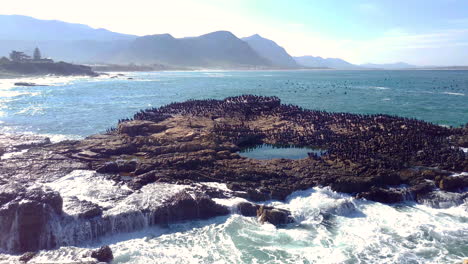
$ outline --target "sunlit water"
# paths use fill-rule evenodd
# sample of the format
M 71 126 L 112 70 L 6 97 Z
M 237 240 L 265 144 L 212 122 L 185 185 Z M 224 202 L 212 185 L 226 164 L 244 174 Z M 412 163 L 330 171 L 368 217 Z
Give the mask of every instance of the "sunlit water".
M 354 113 L 384 113 L 417 118 L 443 125 L 457 126 L 468 122 L 468 71 L 305 71 L 213 72 L 130 73 L 118 79 L 101 78 L 47 78 L 23 80 L 40 84 L 52 84 L 45 87 L 16 87 L 12 84 L 20 80 L 0 80 L 0 132 L 48 134 L 55 141 L 71 138 L 79 138 L 103 131 L 116 124 L 118 119 L 132 116 L 138 110 L 193 98 L 221 98 L 243 94 L 252 94 L 278 96 L 285 103 L 293 103 L 305 108 Z M 415 205 L 410 202 L 392 206 L 360 200 L 321 187 L 293 194 L 284 202 L 267 202 L 273 205 L 291 210 L 297 222 L 285 228 L 276 228 L 270 225 L 261 225 L 254 219 L 234 214 L 209 220 L 174 224 L 167 228 L 152 228 L 133 233 L 104 238 L 101 242 L 74 248 L 65 248 L 41 252 L 36 262 L 75 260 L 81 256 L 85 248 L 109 244 L 114 251 L 115 263 L 457 263 L 468 257 L 468 214 L 467 203 L 446 209 L 434 209 L 424 205 Z M 16 258 L 0 254 L 0 260 L 7 263 Z
M 323 150 L 310 148 L 306 147 L 292 146 L 283 146 L 279 145 L 261 144 L 263 145 L 254 146 L 242 149 L 239 153 L 242 156 L 253 159 L 265 160 L 274 159 L 302 159 L 308 157 L 309 153 L 314 153 L 318 156 L 322 155 L 327 151 Z
M 117 79 L 103 78 L 45 78 L 37 80 L 21 80 L 52 85 L 48 87 L 14 87 L 13 83 L 18 80 L 0 80 L 0 119 L 3 123 L 3 130 L 9 129 L 49 134 L 84 136 L 104 131 L 108 128 L 115 125 L 118 119 L 129 117 L 142 108 L 155 107 L 178 101 L 190 99 L 216 98 L 216 99 L 243 94 L 254 94 L 280 97 L 284 103 L 291 103 L 307 108 L 341 112 L 364 113 L 384 113 L 417 118 L 443 125 L 457 125 L 468 123 L 468 71 L 271 71 L 247 72 L 230 71 L 226 72 L 179 72 L 133 73 Z M 129 76 L 134 80 L 126 80 Z

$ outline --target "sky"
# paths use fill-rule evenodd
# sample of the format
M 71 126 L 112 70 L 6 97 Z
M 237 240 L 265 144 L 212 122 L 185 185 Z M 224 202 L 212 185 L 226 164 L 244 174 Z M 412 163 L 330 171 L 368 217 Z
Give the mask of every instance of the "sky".
M 37 18 L 85 24 L 95 28 L 103 28 L 122 33 L 142 35 L 169 33 L 176 37 L 196 36 L 219 30 L 229 30 L 239 37 L 244 37 L 256 34 L 275 41 L 294 56 L 310 55 L 315 56 L 341 58 L 356 64 L 369 63 L 390 63 L 403 61 L 414 65 L 468 65 L 468 0 L 277 0 L 109 0 L 13 0 L 0 0 L 0 13 L 31 16 Z

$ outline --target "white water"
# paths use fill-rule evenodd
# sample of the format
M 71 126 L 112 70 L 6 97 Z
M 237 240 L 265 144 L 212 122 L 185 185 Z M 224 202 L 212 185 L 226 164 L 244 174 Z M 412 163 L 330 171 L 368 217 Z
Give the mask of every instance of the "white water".
M 448 209 L 434 209 L 421 205 L 410 205 L 390 206 L 378 203 L 354 199 L 346 195 L 335 193 L 326 188 L 315 188 L 310 190 L 293 194 L 286 203 L 272 202 L 271 204 L 291 210 L 298 223 L 287 228 L 276 228 L 271 225 L 260 225 L 255 219 L 234 215 L 209 221 L 173 225 L 171 230 L 162 235 L 149 231 L 141 237 L 121 242 L 110 245 L 115 252 L 115 263 L 454 263 L 468 256 L 468 218 L 466 205 Z
M 131 233 L 115 235 L 102 239 L 99 244 L 90 244 L 89 247 L 97 247 L 103 244 L 109 244 L 114 253 L 114 263 L 312 263 L 458 263 L 468 256 L 468 203 L 446 209 L 434 209 L 423 205 L 405 204 L 391 206 L 378 203 L 355 199 L 347 195 L 334 192 L 327 188 L 314 188 L 309 190 L 295 193 L 288 198 L 286 202 L 270 202 L 269 204 L 291 210 L 297 222 L 285 228 L 276 228 L 270 224 L 260 225 L 256 219 L 233 214 L 204 221 L 197 221 L 174 224 L 164 229 L 154 227 Z M 57 250 L 43 251 L 30 263 L 38 263 L 42 261 L 63 261 L 68 260 L 83 261 L 82 255 L 86 248 L 64 247 Z

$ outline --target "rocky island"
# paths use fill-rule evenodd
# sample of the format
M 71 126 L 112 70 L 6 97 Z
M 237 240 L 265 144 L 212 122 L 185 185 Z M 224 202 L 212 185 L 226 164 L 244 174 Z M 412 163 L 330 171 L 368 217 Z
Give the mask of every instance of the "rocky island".
M 140 111 L 131 119 L 120 120 L 117 126 L 102 134 L 94 135 L 78 141 L 65 141 L 53 144 L 45 138 L 34 136 L 1 136 L 0 153 L 0 207 L 0 249 L 9 252 L 18 253 L 78 244 L 118 232 L 128 232 L 154 225 L 164 225 L 176 221 L 202 219 L 234 213 L 258 217 L 260 221 L 281 225 L 294 221 L 288 211 L 262 205 L 262 201 L 274 199 L 283 200 L 293 192 L 317 186 L 328 186 L 335 191 L 349 193 L 359 198 L 386 203 L 395 203 L 410 200 L 440 208 L 448 203 L 460 204 L 467 198 L 468 176 L 468 159 L 464 151 L 468 146 L 468 128 L 447 128 L 418 120 L 387 115 L 366 115 L 309 110 L 293 105 L 281 104 L 280 98 L 245 95 L 221 100 L 193 100 Z M 238 153 L 241 149 L 263 144 L 303 147 L 325 150 L 320 156 L 312 152 L 305 158 L 296 160 L 288 159 L 257 160 L 244 157 Z

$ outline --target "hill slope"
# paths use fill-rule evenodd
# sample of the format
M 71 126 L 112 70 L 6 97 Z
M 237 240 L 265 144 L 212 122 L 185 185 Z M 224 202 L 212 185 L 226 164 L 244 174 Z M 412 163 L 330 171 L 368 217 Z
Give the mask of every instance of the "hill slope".
M 288 54 L 286 50 L 273 41 L 262 37 L 257 34 L 249 37 L 243 38 L 241 39 L 248 43 L 252 49 L 258 53 L 259 55 L 268 60 L 275 66 L 282 68 L 298 68 L 300 67 L 296 62 L 293 57 Z
M 384 64 L 371 64 L 373 63 L 363 64 L 359 66 L 366 68 L 379 69 L 404 69 L 417 68 L 420 66 L 412 65 L 402 62 L 396 62 L 398 63 Z
M 125 49 L 114 57 L 113 61 L 117 63 L 127 62 L 140 63 L 155 63 L 184 66 L 199 67 L 266 67 L 271 66 L 271 63 L 257 54 L 248 44 L 238 38 L 230 32 L 224 31 L 218 31 L 197 37 L 183 38 L 178 39 L 168 34 L 147 36 L 141 37 L 136 39 Z
M 326 68 L 341 69 L 359 69 L 360 67 L 343 60 L 338 58 L 326 58 L 310 56 L 303 56 L 301 57 L 294 57 L 297 63 L 305 67 L 312 67 L 316 68 L 317 67 L 322 68 L 322 67 Z

